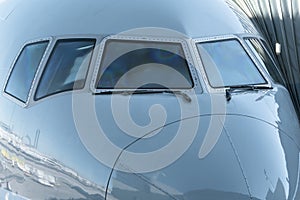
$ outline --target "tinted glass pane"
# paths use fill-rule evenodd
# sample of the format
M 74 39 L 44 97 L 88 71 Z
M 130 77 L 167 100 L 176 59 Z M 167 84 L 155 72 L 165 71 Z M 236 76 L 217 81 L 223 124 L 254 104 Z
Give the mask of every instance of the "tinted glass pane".
M 193 85 L 187 61 L 185 58 L 181 43 L 170 43 L 156 42 L 134 41 L 109 40 L 106 44 L 102 58 L 97 84 L 97 89 L 128 89 L 145 88 L 150 89 L 175 88 L 179 89 L 184 88 L 191 88 Z
M 264 79 L 255 65 L 239 42 L 236 40 L 227 40 L 223 41 L 200 43 L 197 45 L 199 50 L 202 61 L 210 83 L 212 87 L 218 87 L 231 86 L 251 84 L 262 84 L 266 83 L 265 79 Z
M 251 45 L 260 58 L 262 62 L 262 63 L 268 71 L 271 76 L 273 79 L 275 81 L 279 83 L 284 84 L 284 82 L 282 77 L 274 61 L 269 54 L 266 49 L 258 39 L 250 39 L 248 40 L 247 40 L 249 45 Z
M 76 89 L 80 89 L 84 87 L 85 80 L 92 54 L 95 44 L 95 40 L 61 40 L 57 42 L 55 47 L 43 73 L 37 90 L 35 98 L 38 99 L 54 94 L 65 91 Z
M 11 95 L 25 103 L 27 101 L 30 89 L 35 75 L 43 55 L 46 49 L 48 42 L 39 42 L 41 43 L 36 43 L 28 45 L 25 46 L 17 60 L 10 76 L 6 87 L 5 92 Z

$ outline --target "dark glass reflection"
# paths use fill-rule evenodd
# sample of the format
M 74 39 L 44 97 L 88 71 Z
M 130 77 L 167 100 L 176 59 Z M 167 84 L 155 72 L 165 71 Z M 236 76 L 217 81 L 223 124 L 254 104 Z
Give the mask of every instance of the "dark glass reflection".
M 65 91 L 80 89 L 84 87 L 85 80 L 95 44 L 95 40 L 89 39 L 81 39 L 79 40 L 62 40 L 58 41 L 44 71 L 37 90 L 35 98 L 37 100 L 50 95 Z
M 97 85 L 97 89 L 111 89 L 115 88 L 120 89 L 153 89 L 176 88 L 180 89 L 185 88 L 192 88 L 193 84 L 191 78 L 187 61 L 184 56 L 181 44 L 175 43 L 149 42 L 127 41 L 108 41 L 105 48 L 98 78 Z
M 257 39 L 252 38 L 247 40 L 249 45 L 251 45 L 259 56 L 264 65 L 273 79 L 275 81 L 281 84 L 285 85 L 281 74 L 276 65 L 274 61 L 274 59 L 272 59 L 270 55 L 267 51 L 266 49 L 261 42 Z
M 48 45 L 48 41 L 43 42 L 35 43 L 25 46 L 17 60 L 12 71 L 5 89 L 5 92 L 13 96 L 21 101 L 25 103 L 27 101 L 31 86 L 35 75 L 43 55 Z

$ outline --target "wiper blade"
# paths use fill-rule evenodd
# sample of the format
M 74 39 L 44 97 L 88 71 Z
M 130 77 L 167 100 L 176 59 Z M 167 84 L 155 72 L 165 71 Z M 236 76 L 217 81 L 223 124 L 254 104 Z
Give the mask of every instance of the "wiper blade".
M 230 87 L 226 90 L 231 90 L 231 91 L 239 89 L 248 90 L 252 90 L 267 89 L 272 89 L 272 87 L 263 85 L 237 85 L 235 86 L 228 86 Z
M 95 94 L 95 95 L 108 94 L 120 94 L 124 95 L 141 94 L 150 94 L 161 93 L 165 93 L 177 95 L 181 95 L 187 102 L 191 102 L 193 100 L 187 94 L 181 91 L 177 90 L 148 90 L 138 89 L 140 90 L 128 91 L 124 91 L 120 90 L 114 91 L 113 90 L 103 91 L 96 93 Z
M 238 85 L 234 86 L 229 86 L 228 90 L 227 88 L 226 91 L 226 97 L 227 101 L 230 101 L 231 99 L 231 93 L 237 91 L 235 90 L 246 91 L 254 91 L 256 90 L 273 89 L 272 87 L 263 85 Z
M 193 100 L 190 97 L 190 96 L 183 92 L 178 90 L 155 90 L 153 91 L 149 90 L 151 91 L 147 90 L 149 91 L 145 90 L 148 92 L 144 92 L 142 89 L 141 93 L 166 93 L 175 95 L 178 94 L 176 95 L 181 95 L 184 99 L 185 100 L 188 102 L 190 102 Z M 139 93 L 139 90 L 137 90 L 137 93 Z
M 101 95 L 116 94 L 120 94 L 129 95 L 133 93 L 134 92 L 128 91 L 123 91 L 115 90 L 117 91 L 111 90 L 106 90 L 104 91 L 97 92 L 92 94 L 95 95 Z

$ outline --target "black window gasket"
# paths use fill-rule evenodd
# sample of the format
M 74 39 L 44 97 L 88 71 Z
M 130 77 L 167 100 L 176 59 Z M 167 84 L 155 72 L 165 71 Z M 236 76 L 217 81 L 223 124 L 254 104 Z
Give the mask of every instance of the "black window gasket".
M 3 90 L 2 91 L 5 97 L 6 97 L 15 103 L 23 107 L 29 106 L 28 105 L 32 95 L 34 86 L 40 70 L 43 65 L 44 61 L 49 50 L 51 45 L 52 38 L 42 38 L 44 39 L 32 40 L 30 41 L 25 43 L 20 49 L 11 66 L 8 72 L 7 78 L 6 78 Z M 40 44 L 41 43 L 47 43 L 45 49 L 39 62 L 30 85 L 30 86 L 26 100 L 23 100 L 10 93 L 6 91 L 8 84 L 11 79 L 12 74 L 20 57 L 27 46 L 38 44 Z
M 263 85 L 267 84 L 267 80 L 261 71 L 258 67 L 257 64 L 252 58 L 250 54 L 245 48 L 243 45 L 238 39 L 234 38 L 228 38 L 230 39 L 218 40 L 214 41 L 210 41 L 200 42 L 196 44 L 198 47 L 198 44 L 212 43 L 223 42 L 230 41 L 234 41 L 238 42 L 238 43 L 245 52 L 250 61 L 251 61 L 257 70 L 261 77 L 264 81 L 264 83 L 258 83 L 253 85 Z M 211 87 L 214 88 L 226 88 L 231 86 L 235 86 L 236 85 L 231 85 L 217 86 L 213 86 L 210 81 L 210 78 L 208 77 L 208 73 L 205 66 L 203 66 L 206 74 L 208 78 L 208 82 Z M 198 52 L 200 54 L 200 58 L 202 61 L 201 55 L 199 49 Z
M 266 83 L 260 86 L 272 87 L 271 86 L 271 82 L 266 73 L 261 67 L 257 60 L 256 59 L 253 55 L 251 51 L 245 43 L 243 37 L 238 35 L 223 35 L 221 36 L 207 37 L 201 38 L 197 38 L 193 39 L 193 47 L 197 61 L 199 65 L 199 71 L 201 75 L 203 78 L 204 82 L 207 87 L 208 92 L 213 93 L 223 92 L 229 87 L 212 87 L 209 82 L 205 69 L 203 65 L 197 45 L 197 44 L 201 43 L 210 42 L 224 41 L 228 40 L 232 40 L 234 39 L 238 41 L 249 57 L 254 64 L 257 69 Z
M 247 45 L 249 45 L 247 42 L 248 41 L 250 42 L 253 47 L 254 45 L 252 44 L 251 40 L 256 40 L 261 46 L 266 53 L 275 68 L 276 72 L 278 77 L 276 78 L 273 77 L 272 72 L 270 72 L 268 66 L 263 66 L 263 68 L 267 68 L 264 70 L 266 70 L 268 74 L 275 83 L 278 83 L 283 85 L 286 86 L 286 82 L 283 77 L 282 73 L 278 67 L 279 65 L 275 57 L 274 52 L 272 52 L 270 47 L 269 45 L 264 39 L 255 37 L 247 36 L 249 37 L 244 37 L 245 42 L 246 41 Z M 253 53 L 258 54 L 260 54 L 256 51 L 255 46 L 253 50 L 252 47 L 249 47 Z M 264 63 L 263 65 L 265 65 L 264 61 L 263 62 L 262 58 L 258 58 Z M 278 78 L 281 80 L 276 80 Z
M 178 90 L 189 90 L 193 89 L 198 88 L 198 90 L 202 91 L 199 80 L 196 68 L 192 65 L 194 64 L 191 54 L 190 56 L 190 51 L 186 41 L 182 39 L 178 38 L 167 38 L 151 37 L 125 36 L 113 35 L 105 38 L 101 41 L 100 48 L 100 55 L 97 60 L 97 64 L 93 73 L 93 75 L 90 87 L 91 91 L 95 94 L 100 93 L 106 91 L 126 91 L 131 92 L 129 91 L 134 91 L 137 89 L 133 89 L 127 88 L 121 89 L 101 88 L 97 88 L 97 84 L 99 79 L 99 75 L 100 71 L 101 63 L 103 59 L 105 46 L 106 46 L 106 42 L 112 40 L 117 40 L 130 42 L 130 41 L 134 42 L 163 43 L 168 43 L 173 44 L 171 43 L 179 44 L 181 45 L 187 64 L 188 69 L 191 82 L 192 85 L 191 88 L 182 88 L 184 89 L 179 88 Z M 149 90 L 165 90 L 163 89 L 158 89 L 153 88 Z
M 33 100 L 35 101 L 39 101 L 48 97 L 58 94 L 71 91 L 74 91 L 73 87 L 72 89 L 61 90 L 53 93 L 52 93 L 45 95 L 39 98 L 37 98 L 37 93 L 38 89 L 40 86 L 42 78 L 45 74 L 48 63 L 51 61 L 51 57 L 52 57 L 59 42 L 72 42 L 89 41 L 93 41 L 94 43 L 90 60 L 89 60 L 87 72 L 86 72 L 84 81 L 83 86 L 84 87 L 76 88 L 75 90 L 80 90 L 84 88 L 86 84 L 87 78 L 89 73 L 89 69 L 93 58 L 94 53 L 97 43 L 97 38 L 95 37 L 78 37 L 72 38 L 73 37 L 68 37 L 66 38 L 60 38 L 56 40 L 54 45 L 46 62 L 45 66 L 38 81 L 37 86 L 34 93 Z

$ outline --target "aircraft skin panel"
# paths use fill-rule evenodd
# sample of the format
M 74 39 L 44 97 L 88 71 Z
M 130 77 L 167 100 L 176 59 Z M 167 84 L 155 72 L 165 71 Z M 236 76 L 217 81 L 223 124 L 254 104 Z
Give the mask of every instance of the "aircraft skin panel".
M 293 118 L 294 113 L 284 112 L 285 107 L 275 103 L 276 99 L 284 98 L 280 91 L 272 91 L 272 95 L 267 95 L 263 93 L 236 95 L 227 106 L 226 120 L 224 122 L 222 134 L 216 145 L 210 153 L 202 160 L 199 158 L 191 161 L 203 142 L 203 132 L 207 132 L 206 127 L 201 125 L 201 123 L 208 124 L 205 120 L 211 121 L 213 117 L 206 117 L 200 116 L 200 129 L 197 135 L 200 139 L 195 139 L 191 149 L 198 148 L 196 153 L 191 150 L 187 152 L 178 160 L 169 167 L 163 169 L 160 179 L 166 182 L 156 184 L 152 179 L 158 178 L 156 173 L 135 174 L 133 169 L 131 169 L 133 174 L 115 171 L 110 181 L 110 185 L 111 195 L 119 200 L 124 193 L 127 195 L 126 199 L 140 198 L 141 193 L 146 187 L 151 200 L 151 195 L 155 196 L 157 192 L 157 188 L 161 189 L 161 185 L 174 187 L 167 187 L 163 196 L 168 196 L 171 192 L 175 192 L 171 197 L 178 198 L 196 199 L 211 193 L 205 189 L 208 187 L 209 181 L 204 184 L 199 179 L 211 180 L 216 178 L 222 177 L 222 181 L 214 181 L 214 183 L 219 183 L 225 180 L 226 183 L 234 181 L 233 177 L 227 181 L 223 176 L 210 177 L 205 177 L 205 174 L 217 173 L 221 170 L 234 169 L 234 167 L 224 167 L 225 163 L 221 164 L 209 163 L 210 168 L 205 168 L 207 160 L 211 159 L 220 154 L 223 158 L 236 160 L 228 163 L 236 163 L 240 168 L 240 173 L 236 172 L 236 176 L 240 175 L 240 182 L 244 177 L 244 192 L 222 193 L 217 192 L 209 197 L 218 199 L 221 195 L 224 199 L 240 198 L 238 199 L 248 199 L 246 191 L 248 186 L 249 195 L 255 199 L 266 199 L 277 197 L 284 199 L 294 195 L 297 187 L 299 146 L 299 140 L 291 135 L 298 133 L 299 127 L 294 121 L 286 122 L 281 122 L 281 119 L 286 119 Z M 128 149 L 132 151 L 139 149 L 148 147 L 145 139 L 132 144 Z M 130 168 L 132 164 L 125 162 L 129 160 L 125 153 L 124 158 L 120 157 L 116 168 Z M 181 162 L 186 163 L 194 163 L 189 166 L 195 170 L 189 169 L 182 171 L 182 167 L 174 167 L 178 165 L 181 166 Z M 214 191 L 227 191 L 225 188 L 218 188 L 218 184 L 210 187 Z M 185 181 L 181 182 L 172 181 L 173 179 L 183 180 L 188 176 L 190 187 Z M 227 148 L 231 149 L 231 156 L 227 155 L 222 155 Z M 254 106 L 258 110 L 264 115 L 256 115 L 253 111 Z M 275 108 L 264 106 L 268 101 L 268 105 L 275 105 Z M 129 179 L 130 180 L 125 187 L 124 182 Z M 259 127 L 259 129 L 247 128 L 244 127 Z M 158 144 L 158 141 L 153 140 L 152 144 Z M 221 148 L 222 153 L 215 153 Z M 198 173 L 192 173 L 196 170 L 201 169 Z M 253 103 L 241 104 L 244 101 Z M 206 102 L 201 97 L 200 102 Z M 205 108 L 199 109 L 205 113 Z M 245 194 L 246 196 L 238 196 L 238 194 Z M 206 170 L 211 170 L 215 172 L 206 172 Z M 160 142 L 163 138 L 157 138 Z M 222 158 L 216 158 L 217 162 Z M 199 187 L 192 191 L 193 187 Z M 230 192 L 235 191 L 231 187 Z M 270 104 L 271 100 L 275 104 Z M 236 123 L 241 126 L 235 126 Z M 181 161 L 186 159 L 190 161 Z M 256 171 L 257 167 L 261 169 Z M 234 172 L 228 172 L 230 175 Z M 132 190 L 137 192 L 128 192 Z M 284 89 L 283 94 L 287 91 Z M 188 175 L 191 171 L 192 175 Z M 139 184 L 136 182 L 144 182 Z M 247 159 L 250 157 L 254 159 Z
M 299 170 L 300 126 L 288 90 L 274 81 L 267 68 L 247 38 L 262 39 L 249 20 L 236 8 L 222 0 L 193 0 L 176 2 L 169 0 L 142 1 L 138 0 L 115 1 L 111 0 L 62 1 L 54 0 L 48 1 L 30 0 L 26 1 L 0 0 L 0 194 L 0 199 L 50 199 L 103 200 L 156 199 L 160 200 L 237 199 L 295 199 L 299 184 Z
M 170 0 L 161 2 L 157 0 L 149 2 L 142 2 L 134 0 L 123 2 L 116 2 L 118 6 L 116 8 L 114 3 L 107 0 L 99 2 L 93 0 L 89 0 L 84 2 L 77 0 L 70 4 L 68 2 L 54 1 L 41 2 L 34 0 L 28 2 L 19 2 L 20 5 L 14 11 L 6 20 L 6 30 L 15 30 L 15 28 L 22 30 L 26 30 L 26 34 L 32 38 L 43 35 L 47 36 L 51 35 L 88 33 L 95 34 L 114 34 L 136 28 L 145 27 L 162 27 L 172 29 L 188 35 L 192 37 L 202 37 L 214 35 L 222 35 L 234 33 L 244 33 L 245 29 L 240 23 L 239 19 L 231 10 L 226 3 L 221 0 L 215 0 L 215 3 L 205 0 L 199 1 L 179 2 L 175 4 Z M 19 17 L 26 16 L 27 20 L 22 23 L 18 23 Z M 81 14 L 83 9 L 89 9 L 89 13 Z M 209 26 L 210 23 L 218 23 L 220 26 Z M 18 35 L 23 33 L 14 31 L 14 34 Z M 85 21 L 88 21 L 91 25 L 87 26 Z M 108 16 L 110 20 L 103 20 Z M 223 13 L 222 16 L 214 13 Z M 31 22 L 36 23 L 33 27 Z M 141 16 L 136 19 L 136 15 Z M 64 12 L 67 10 L 72 12 Z M 130 10 L 134 12 L 127 12 Z

